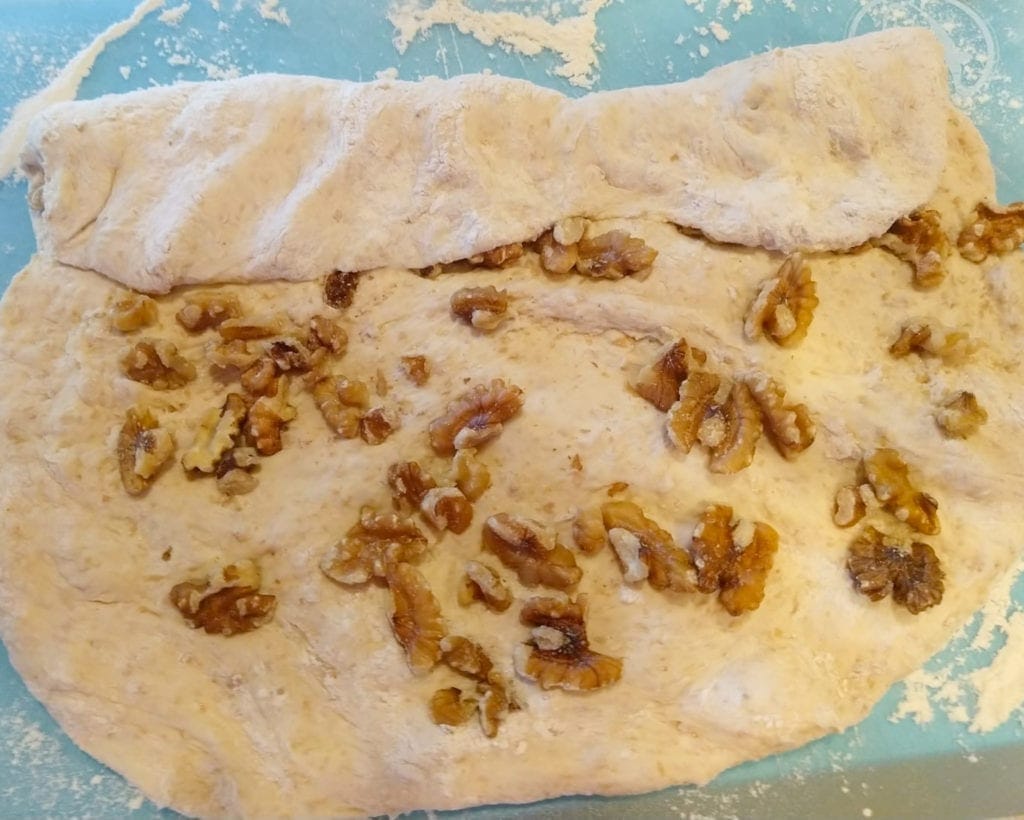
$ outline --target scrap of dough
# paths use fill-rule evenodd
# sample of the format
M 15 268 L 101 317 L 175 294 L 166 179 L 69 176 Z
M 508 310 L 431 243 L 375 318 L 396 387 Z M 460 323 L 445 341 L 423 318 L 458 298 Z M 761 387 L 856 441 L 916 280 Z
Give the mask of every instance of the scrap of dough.
M 725 66 L 687 83 L 600 93 L 573 100 L 523 81 L 476 75 L 414 83 L 380 80 L 368 84 L 267 74 L 219 83 L 185 84 L 54 106 L 35 119 L 23 159 L 40 249 L 64 264 L 96 271 L 140 290 L 164 293 L 176 285 L 220 281 L 311 280 L 333 269 L 361 270 L 390 265 L 415 268 L 457 259 L 536 235 L 564 216 L 651 218 L 696 227 L 715 240 L 784 251 L 847 249 L 885 231 L 895 219 L 921 205 L 933 194 L 946 157 L 947 76 L 939 42 L 925 29 L 896 29 L 839 43 L 778 50 Z

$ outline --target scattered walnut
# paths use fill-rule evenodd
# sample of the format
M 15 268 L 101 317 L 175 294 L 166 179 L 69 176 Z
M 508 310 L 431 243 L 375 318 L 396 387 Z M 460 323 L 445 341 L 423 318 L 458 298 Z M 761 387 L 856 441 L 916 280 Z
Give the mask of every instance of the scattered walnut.
M 266 354 L 275 364 L 279 372 L 288 373 L 301 373 L 310 370 L 310 352 L 299 340 L 289 337 L 281 337 L 269 340 L 264 343 Z
M 309 332 L 306 346 L 310 349 L 322 348 L 327 350 L 335 356 L 341 356 L 346 352 L 348 343 L 348 336 L 345 330 L 330 318 L 320 315 L 313 315 L 309 323 Z
M 580 259 L 576 242 L 559 242 L 550 230 L 539 237 L 535 244 L 539 255 L 542 268 L 547 272 L 560 275 L 567 274 L 573 270 Z
M 430 363 L 423 355 L 410 355 L 408 356 L 402 356 L 400 360 L 402 369 L 408 379 L 416 386 L 423 386 L 428 381 L 431 371 Z
M 263 456 L 274 455 L 282 449 L 282 432 L 285 426 L 296 417 L 296 409 L 288 403 L 288 394 L 287 383 L 282 383 L 280 390 L 274 397 L 260 396 L 250 409 L 245 424 L 245 433 L 251 438 L 258 453 Z
M 490 517 L 485 522 L 482 533 L 483 547 L 494 554 L 508 567 L 516 572 L 521 583 L 530 588 L 539 584 L 563 590 L 573 588 L 583 576 L 571 552 L 553 535 L 545 532 L 542 525 L 524 518 L 501 513 Z
M 584 236 L 589 223 L 584 217 L 567 217 L 554 225 L 551 230 L 551 235 L 556 242 L 564 246 L 574 245 L 580 241 Z
M 400 427 L 399 418 L 391 411 L 383 407 L 379 406 L 368 410 L 359 420 L 358 425 L 359 435 L 368 445 L 379 445 Z
M 211 364 L 219 368 L 235 368 L 243 371 L 253 365 L 260 357 L 259 352 L 252 350 L 246 340 L 235 340 L 227 342 L 220 341 L 207 344 L 205 351 L 207 357 Z
M 438 455 L 452 455 L 457 450 L 473 447 L 500 434 L 504 422 L 517 415 L 523 404 L 522 390 L 514 385 L 506 385 L 504 381 L 495 378 L 489 385 L 478 384 L 446 406 L 446 413 L 429 424 L 430 445 Z
M 878 500 L 886 510 L 918 532 L 933 535 L 940 533 L 940 523 L 937 515 L 938 503 L 932 496 L 916 490 L 909 480 L 909 468 L 896 450 L 889 448 L 879 448 L 864 458 L 863 463 L 864 472 Z
M 451 296 L 450 303 L 451 312 L 456 317 L 480 330 L 489 331 L 493 330 L 506 319 L 509 297 L 506 291 L 498 291 L 493 285 L 484 287 L 468 287 L 459 289 Z
M 490 268 L 504 267 L 519 259 L 523 255 L 524 249 L 522 243 L 517 242 L 499 246 L 489 251 L 469 257 L 468 261 L 472 264 Z
M 201 628 L 208 633 L 229 636 L 252 631 L 268 623 L 273 617 L 277 605 L 276 596 L 259 593 L 261 582 L 259 569 L 251 561 L 244 561 L 224 568 L 218 575 L 216 588 L 211 592 L 211 579 L 196 581 L 186 581 L 175 585 L 170 592 L 170 600 L 192 628 Z
M 369 390 L 363 382 L 348 379 L 342 376 L 329 376 L 316 381 L 311 391 L 314 401 L 325 421 L 341 438 L 351 439 L 359 435 L 362 410 L 369 402 Z
M 949 438 L 964 439 L 974 434 L 988 419 L 988 413 L 978 402 L 976 397 L 973 393 L 966 391 L 960 391 L 945 401 L 935 414 L 936 422 L 944 435 Z
M 835 497 L 833 511 L 833 521 L 839 527 L 844 528 L 851 527 L 862 519 L 866 513 L 866 505 L 864 499 L 857 486 L 853 485 L 845 485 L 838 490 Z
M 721 379 L 714 374 L 693 370 L 682 384 L 679 390 L 678 400 L 668 410 L 666 429 L 670 442 L 684 452 L 689 452 L 700 436 L 700 432 L 721 386 Z
M 387 472 L 387 481 L 394 499 L 398 503 L 403 505 L 407 509 L 418 509 L 428 491 L 436 487 L 436 481 L 428 473 L 424 472 L 417 462 L 399 462 L 391 465 Z
M 476 713 L 478 706 L 478 698 L 463 692 L 459 687 L 448 687 L 436 691 L 430 699 L 430 711 L 433 722 L 438 725 L 447 725 L 454 726 L 461 725 L 469 721 Z
M 585 599 L 581 596 L 576 602 L 562 601 L 551 598 L 531 598 L 524 604 L 519 621 L 532 629 L 533 639 L 515 654 L 515 664 L 518 673 L 527 679 L 535 681 L 544 689 L 560 688 L 571 691 L 590 691 L 613 684 L 621 678 L 622 666 L 621 660 L 591 650 L 585 628 Z
M 797 252 L 785 259 L 775 276 L 763 282 L 744 319 L 744 333 L 749 340 L 755 340 L 763 334 L 782 347 L 794 346 L 803 340 L 813 319 L 814 310 L 819 303 L 816 293 L 816 285 L 811 276 L 810 267 Z
M 722 409 L 725 433 L 720 443 L 712 447 L 709 467 L 711 471 L 717 473 L 732 474 L 746 468 L 752 461 L 763 429 L 760 409 L 747 385 L 740 381 L 733 384 L 728 398 Z
M 196 368 L 179 354 L 177 347 L 171 342 L 164 340 L 147 339 L 138 342 L 122 358 L 120 363 L 122 372 L 128 378 L 147 385 L 157 390 L 166 390 L 179 388 L 196 378 Z
M 429 547 L 426 538 L 414 523 L 395 514 L 379 513 L 366 506 L 361 512 L 359 520 L 321 561 L 320 566 L 325 575 L 337 582 L 348 585 L 362 584 L 373 578 L 385 578 L 388 565 L 417 561 Z
M 949 254 L 949 241 L 942 228 L 940 215 L 936 210 L 924 209 L 899 219 L 891 226 L 888 232 L 874 241 L 875 245 L 888 251 L 914 267 L 914 284 L 921 288 L 933 288 L 940 284 L 946 276 L 945 261 Z
M 457 487 L 438 487 L 427 491 L 421 503 L 420 508 L 428 522 L 436 528 L 442 530 L 447 529 L 456 534 L 460 534 L 468 528 L 472 520 L 473 510 L 471 503 Z
M 454 635 L 447 635 L 440 641 L 441 659 L 447 666 L 467 677 L 480 681 L 487 681 L 491 676 L 494 670 L 493 663 L 481 646 L 475 642 L 462 636 Z
M 252 396 L 275 396 L 278 390 L 279 380 L 279 371 L 277 366 L 269 356 L 263 356 L 258 359 L 250 366 L 243 371 L 240 377 L 240 383 L 246 393 Z
M 680 391 L 680 386 L 687 377 L 691 366 L 691 350 L 684 338 L 663 348 L 654 362 L 641 369 L 632 385 L 638 394 L 663 412 L 667 412 L 678 399 Z
M 657 256 L 657 251 L 649 247 L 641 238 L 630 236 L 626 231 L 613 230 L 592 238 L 584 237 L 577 243 L 578 260 L 575 267 L 579 273 L 597 279 L 617 280 L 649 269 L 653 264 Z
M 908 549 L 896 539 L 868 525 L 850 546 L 847 558 L 847 568 L 857 591 L 875 602 L 891 594 L 896 603 L 903 606 L 914 615 L 941 602 L 944 590 L 944 573 L 933 549 L 925 543 L 914 541 Z
M 721 578 L 731 563 L 733 547 L 732 528 L 733 509 L 728 505 L 713 504 L 705 509 L 694 531 L 690 552 L 697 571 L 697 589 L 702 592 L 709 593 L 717 591 L 721 585 Z
M 488 468 L 476 458 L 476 450 L 471 448 L 457 450 L 452 461 L 452 478 L 457 486 L 470 501 L 477 501 L 491 485 L 491 477 Z
M 116 450 L 121 480 L 126 492 L 131 495 L 140 495 L 146 491 L 163 465 L 172 457 L 175 446 L 174 439 L 168 431 L 160 427 L 157 419 L 149 410 L 130 408 L 127 413 L 117 441 Z
M 991 207 L 983 203 L 978 203 L 958 238 L 957 245 L 962 256 L 972 262 L 979 263 L 985 260 L 990 254 L 1005 255 L 1017 249 L 1024 241 L 1024 202 L 1016 202 L 1003 207 Z
M 952 330 L 933 330 L 931 323 L 913 322 L 903 326 L 897 339 L 888 349 L 893 358 L 903 358 L 913 353 L 923 357 L 938 357 L 948 364 L 959 364 L 966 360 L 976 349 L 976 345 L 967 332 Z
M 111 326 L 119 332 L 126 333 L 150 326 L 157 321 L 158 315 L 156 302 L 148 296 L 133 291 L 129 291 L 114 303 L 110 309 L 109 315 Z
M 192 333 L 198 333 L 218 326 L 227 319 L 233 319 L 241 316 L 241 309 L 238 300 L 232 295 L 219 295 L 212 293 L 198 293 L 185 298 L 185 304 L 175 315 L 176 320 L 183 328 Z
M 217 325 L 218 332 L 225 341 L 242 340 L 248 341 L 273 337 L 281 333 L 283 325 L 282 319 L 274 315 L 258 315 L 251 317 L 238 317 L 226 319 Z
M 653 588 L 660 590 L 666 589 L 678 592 L 690 592 L 696 588 L 696 572 L 689 555 L 676 544 L 672 536 L 655 522 L 647 517 L 636 504 L 624 501 L 606 502 L 601 508 L 603 523 L 625 573 L 635 580 L 642 580 L 645 576 Z
M 249 493 L 258 485 L 258 480 L 250 471 L 258 464 L 259 458 L 257 451 L 251 447 L 235 447 L 224 455 L 217 464 L 215 471 L 218 490 L 227 497 Z
M 753 398 L 760 408 L 768 437 L 779 453 L 788 460 L 792 460 L 811 445 L 815 438 L 815 426 L 807 408 L 804 404 L 785 405 L 785 390 L 775 381 L 763 373 L 755 373 L 744 380 Z
M 445 634 L 445 630 L 438 601 L 429 588 L 424 577 L 408 563 L 396 563 L 387 567 L 386 580 L 392 594 L 393 610 L 390 618 L 394 635 L 405 652 L 409 666 L 413 673 L 421 676 L 430 671 L 441 658 L 441 641 Z
M 239 434 L 248 409 L 245 399 L 238 393 L 229 393 L 221 407 L 209 410 L 203 416 L 193 444 L 183 455 L 182 464 L 186 471 L 195 470 L 204 473 L 213 473 L 224 454 L 234 446 L 235 437 Z
M 500 680 L 478 685 L 478 689 L 481 693 L 479 704 L 479 715 L 481 728 L 485 736 L 491 738 L 496 736 L 500 723 L 512 708 L 516 708 L 509 697 L 504 681 Z
M 323 293 L 325 303 L 331 307 L 338 309 L 349 308 L 353 302 L 359 279 L 359 272 L 352 272 L 334 271 L 325 278 Z
M 465 564 L 465 575 L 459 588 L 458 599 L 461 606 L 468 606 L 475 601 L 482 601 L 491 611 L 501 612 L 507 610 L 511 604 L 513 599 L 510 591 L 505 583 L 496 571 L 484 564 L 471 560 Z
M 583 554 L 591 555 L 597 553 L 606 545 L 608 540 L 601 509 L 597 508 L 579 509 L 574 519 L 572 529 L 573 541 Z

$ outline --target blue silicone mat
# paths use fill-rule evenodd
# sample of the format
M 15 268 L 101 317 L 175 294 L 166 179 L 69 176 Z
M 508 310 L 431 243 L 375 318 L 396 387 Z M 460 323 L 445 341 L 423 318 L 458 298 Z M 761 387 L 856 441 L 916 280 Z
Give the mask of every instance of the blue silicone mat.
M 594 90 L 681 80 L 768 48 L 837 39 L 893 25 L 924 25 L 933 29 L 945 43 L 954 98 L 976 121 L 991 149 L 1002 201 L 1024 199 L 1024 5 L 1017 0 L 830 0 L 609 0 L 596 14 L 598 53 L 591 86 Z M 462 813 L 473 817 L 530 816 L 620 817 L 626 814 L 665 817 L 796 816 L 991 816 L 1024 813 L 1024 719 L 1019 711 L 999 729 L 985 734 L 970 733 L 940 710 L 924 725 L 894 718 L 903 692 L 899 683 L 860 726 L 795 751 L 730 770 L 704 789 L 676 788 L 638 798 L 553 800 L 526 810 L 494 808 Z M 104 49 L 79 91 L 80 99 L 170 82 L 270 71 L 367 80 L 384 71 L 406 80 L 484 70 L 527 79 L 577 96 L 587 91 L 556 74 L 563 60 L 548 50 L 528 57 L 499 42 L 487 45 L 448 26 L 435 27 L 413 40 L 402 55 L 396 49 L 386 0 L 282 0 L 277 6 L 256 0 L 192 0 L 187 9 L 172 0 Z M 114 817 L 174 816 L 153 806 L 115 774 L 76 749 L 29 693 L 0 653 L 0 816 Z M 135 4 L 105 0 L 0 0 L 0 121 L 6 121 L 16 103 L 44 86 L 71 57 L 111 24 L 129 17 Z M 0 180 L 0 288 L 27 262 L 34 248 L 22 181 Z M 554 20 L 575 15 L 595 0 L 463 0 L 471 9 L 524 11 Z M 970 649 L 971 628 L 928 665 L 966 671 L 987 661 L 991 654 Z M 1024 608 L 1024 582 L 1017 582 L 1014 599 Z

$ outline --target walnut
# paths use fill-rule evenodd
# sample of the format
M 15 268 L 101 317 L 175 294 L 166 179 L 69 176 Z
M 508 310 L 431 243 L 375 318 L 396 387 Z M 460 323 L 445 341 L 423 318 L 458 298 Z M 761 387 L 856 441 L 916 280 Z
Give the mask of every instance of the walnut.
M 365 383 L 357 380 L 350 380 L 342 376 L 327 376 L 316 381 L 311 391 L 315 403 L 328 426 L 340 437 L 350 439 L 359 435 L 363 408 L 369 404 L 369 390 Z
M 184 306 L 175 314 L 175 318 L 182 327 L 191 333 L 198 333 L 218 326 L 227 319 L 234 319 L 241 316 L 241 308 L 237 299 L 230 295 L 220 295 L 207 292 L 186 297 Z
M 448 405 L 444 415 L 431 422 L 429 426 L 430 444 L 438 455 L 452 455 L 457 450 L 474 447 L 500 434 L 503 423 L 518 414 L 523 402 L 522 390 L 514 385 L 507 385 L 501 379 L 495 379 L 488 385 L 479 384 L 461 395 Z
M 689 346 L 683 338 L 661 349 L 654 362 L 642 368 L 632 383 L 635 392 L 663 412 L 668 411 L 677 400 L 680 390 L 680 386 L 687 377 L 690 369 L 693 357 Z
M 960 391 L 945 401 L 935 414 L 935 420 L 943 434 L 948 438 L 964 439 L 974 434 L 988 419 L 988 413 L 978 402 L 976 397 L 973 393 L 966 391 Z
M 468 606 L 475 601 L 482 601 L 491 611 L 501 612 L 507 610 L 513 601 L 512 595 L 506 584 L 496 571 L 484 564 L 472 560 L 465 563 L 465 575 L 459 588 L 458 599 L 461 606 Z
M 323 290 L 324 302 L 331 307 L 338 309 L 349 308 L 353 302 L 359 279 L 359 272 L 352 272 L 334 271 L 325 278 Z
M 179 354 L 177 347 L 167 340 L 146 339 L 136 343 L 122 358 L 120 362 L 122 373 L 130 379 L 147 385 L 157 390 L 166 390 L 179 388 L 196 378 L 196 367 Z
M 547 272 L 559 275 L 568 274 L 574 269 L 579 259 L 578 248 L 576 242 L 560 242 L 554 237 L 553 232 L 549 231 L 541 235 L 535 243 L 542 268 Z
M 367 411 L 359 420 L 358 425 L 359 435 L 368 445 L 379 445 L 401 426 L 398 417 L 391 411 L 383 407 L 378 406 Z
M 504 681 L 494 681 L 478 685 L 478 691 L 482 692 L 478 705 L 481 728 L 485 736 L 491 738 L 496 736 L 500 723 L 512 708 L 516 708 L 509 697 Z
M 296 409 L 288 403 L 288 392 L 287 383 L 283 383 L 280 389 L 274 397 L 260 396 L 250 409 L 244 428 L 246 434 L 253 441 L 256 451 L 263 456 L 274 455 L 283 448 L 282 433 L 285 426 L 296 417 Z
M 224 454 L 234 446 L 235 439 L 239 434 L 248 409 L 245 399 L 238 393 L 229 393 L 221 407 L 208 410 L 200 420 L 200 426 L 192 446 L 183 454 L 182 465 L 186 471 L 195 470 L 204 473 L 213 473 Z
M 991 207 L 983 203 L 978 203 L 958 238 L 957 245 L 962 256 L 972 262 L 979 263 L 985 260 L 990 254 L 1005 255 L 1017 249 L 1024 241 L 1024 202 L 1016 202 L 1003 207 Z
M 153 325 L 158 319 L 157 303 L 147 295 L 129 291 L 111 306 L 109 314 L 111 326 L 116 330 L 123 333 L 132 332 Z
M 721 385 L 721 379 L 716 375 L 701 371 L 692 371 L 680 387 L 678 400 L 669 407 L 666 425 L 667 436 L 671 443 L 684 452 L 689 452 L 700 436 L 701 427 L 705 423 Z
M 936 210 L 924 209 L 899 219 L 890 227 L 889 231 L 874 241 L 875 245 L 888 251 L 914 268 L 913 282 L 919 288 L 934 288 L 942 282 L 946 275 L 945 262 L 949 254 L 949 241 L 942 228 L 940 215 Z
M 465 693 L 457 687 L 447 687 L 436 691 L 430 699 L 430 711 L 433 722 L 438 725 L 458 726 L 466 723 L 476 714 L 478 706 L 478 700 L 475 696 Z
M 226 567 L 212 579 L 186 581 L 175 585 L 170 592 L 170 601 L 192 628 L 201 628 L 208 633 L 229 636 L 252 631 L 268 623 L 273 617 L 277 603 L 276 596 L 259 593 L 261 582 L 259 570 L 250 560 Z
M 805 404 L 785 404 L 785 390 L 775 381 L 763 373 L 755 373 L 744 380 L 753 398 L 761 410 L 764 425 L 769 439 L 781 455 L 788 460 L 792 460 L 811 445 L 815 438 L 815 426 Z
M 627 582 L 646 578 L 653 589 L 689 592 L 696 588 L 696 572 L 689 555 L 676 544 L 672 536 L 644 514 L 640 507 L 631 502 L 616 501 L 603 504 L 601 508 L 603 524 L 623 568 Z
M 390 619 L 394 636 L 405 652 L 410 669 L 415 675 L 422 676 L 431 670 L 441 658 L 441 640 L 446 634 L 439 603 L 429 588 L 424 576 L 408 563 L 396 563 L 387 567 L 386 580 L 392 596 L 393 610 Z
M 335 356 L 341 356 L 346 352 L 348 343 L 348 336 L 345 330 L 329 318 L 319 314 L 311 317 L 309 324 L 309 331 L 305 345 L 311 350 L 322 348 L 327 350 Z
M 454 635 L 447 635 L 440 641 L 441 659 L 447 666 L 466 677 L 480 681 L 487 681 L 492 675 L 494 671 L 493 663 L 482 647 L 475 642 L 462 636 Z
M 427 539 L 414 523 L 395 514 L 379 513 L 365 506 L 361 511 L 359 520 L 320 562 L 320 569 L 332 580 L 347 585 L 363 584 L 374 578 L 384 578 L 389 565 L 416 561 L 424 554 L 428 546 Z
M 578 549 L 585 554 L 590 555 L 597 553 L 607 544 L 608 540 L 601 509 L 596 507 L 588 509 L 580 509 L 574 518 L 572 529 L 573 540 Z
M 431 371 L 430 362 L 425 356 L 419 355 L 401 356 L 400 362 L 402 369 L 409 381 L 418 386 L 423 386 L 428 381 Z
M 217 481 L 217 488 L 223 495 L 232 496 L 250 493 L 258 484 L 258 480 L 250 471 L 258 464 L 259 458 L 256 448 L 248 447 L 235 447 L 222 456 L 216 466 L 215 473 Z
M 428 491 L 436 487 L 436 481 L 415 462 L 398 462 L 389 466 L 387 473 L 387 482 L 396 503 L 403 505 L 407 509 L 418 509 Z
M 744 319 L 744 334 L 751 341 L 758 339 L 763 334 L 780 346 L 787 347 L 795 346 L 805 338 L 819 300 L 816 294 L 816 285 L 811 276 L 810 267 L 797 252 L 785 259 L 775 276 L 763 282 Z
M 938 502 L 931 496 L 916 489 L 909 480 L 909 468 L 897 451 L 890 448 L 879 448 L 864 458 L 863 463 L 864 472 L 878 500 L 886 510 L 918 532 L 931 535 L 939 534 L 941 528 L 937 514 Z
M 544 689 L 560 688 L 571 691 L 590 691 L 613 684 L 621 678 L 622 660 L 590 650 L 584 621 L 586 602 L 582 595 L 576 602 L 558 600 L 551 598 L 531 598 L 524 605 L 520 615 L 520 622 L 532 629 L 532 640 L 515 654 L 516 671 L 523 677 L 536 682 Z
M 708 469 L 716 473 L 732 474 L 746 468 L 752 461 L 763 430 L 760 409 L 749 388 L 741 380 L 733 384 L 727 402 L 721 407 L 725 430 L 722 441 L 711 448 L 711 456 Z
M 230 368 L 235 368 L 243 371 L 253 365 L 260 357 L 260 353 L 252 349 L 246 341 L 240 339 L 226 342 L 220 341 L 207 344 L 205 352 L 210 363 L 216 367 L 225 369 Z
M 453 293 L 450 300 L 450 306 L 453 316 L 480 330 L 489 331 L 493 330 L 505 320 L 509 302 L 509 297 L 507 291 L 500 291 L 492 286 L 470 287 L 462 288 Z
M 876 602 L 891 594 L 895 602 L 915 615 L 941 602 L 944 590 L 944 572 L 934 551 L 929 545 L 921 542 L 913 542 L 908 549 L 896 539 L 868 525 L 848 549 L 847 568 L 857 591 Z
M 424 516 L 431 525 L 440 530 L 447 529 L 456 534 L 461 534 L 468 528 L 472 520 L 473 510 L 472 505 L 457 487 L 436 487 L 426 491 L 420 504 L 420 508 Z
M 523 255 L 524 249 L 522 243 L 517 242 L 499 246 L 489 251 L 469 257 L 468 261 L 472 264 L 490 268 L 498 268 L 507 266 L 517 260 Z
M 833 511 L 833 520 L 836 526 L 843 528 L 851 527 L 862 519 L 866 514 L 866 506 L 865 501 L 858 487 L 854 485 L 845 485 L 838 490 L 835 497 Z
M 240 377 L 240 384 L 247 394 L 254 396 L 273 396 L 277 394 L 279 383 L 279 369 L 272 359 L 268 355 L 259 358 L 250 366 L 243 371 Z
M 164 464 L 172 457 L 175 446 L 174 439 L 167 430 L 160 428 L 158 420 L 149 410 L 129 408 L 117 440 L 116 451 L 121 479 L 126 492 L 131 495 L 140 495 L 147 490 Z
M 488 518 L 483 526 L 482 537 L 483 547 L 494 554 L 508 567 L 516 572 L 521 583 L 529 588 L 539 584 L 563 590 L 575 587 L 583 575 L 571 552 L 539 524 L 524 518 L 501 513 Z
M 694 531 L 690 551 L 697 573 L 697 590 L 706 593 L 716 592 L 720 587 L 720 578 L 731 562 L 731 555 L 733 547 L 732 530 L 732 507 L 717 504 L 706 507 Z
M 915 321 L 902 326 L 899 337 L 888 349 L 893 358 L 903 358 L 913 353 L 923 357 L 938 357 L 948 364 L 960 364 L 976 351 L 976 344 L 965 331 L 946 330 L 937 324 Z
M 477 501 L 491 485 L 491 477 L 488 468 L 476 458 L 476 450 L 471 448 L 457 450 L 452 460 L 451 478 L 457 486 L 470 501 Z
M 617 280 L 647 270 L 653 265 L 658 252 L 649 246 L 640 238 L 631 236 L 624 230 L 613 230 L 592 238 L 584 237 L 577 243 L 578 260 L 575 267 L 578 272 L 591 278 Z
M 567 217 L 554 225 L 551 230 L 551 236 L 558 243 L 564 246 L 575 245 L 583 239 L 589 224 L 585 218 L 581 217 Z
M 264 343 L 266 354 L 275 364 L 279 372 L 286 373 L 301 373 L 310 370 L 310 354 L 308 349 L 297 339 L 290 337 L 282 337 L 269 340 Z
M 218 332 L 224 341 L 242 340 L 249 341 L 277 336 L 281 333 L 283 325 L 282 319 L 274 315 L 258 315 L 251 317 L 238 317 L 226 319 L 217 325 Z

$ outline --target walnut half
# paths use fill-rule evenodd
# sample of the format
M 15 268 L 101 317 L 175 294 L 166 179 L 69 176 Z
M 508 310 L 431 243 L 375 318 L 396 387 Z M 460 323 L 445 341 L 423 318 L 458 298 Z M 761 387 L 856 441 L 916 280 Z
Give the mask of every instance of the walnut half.
M 276 596 L 260 593 L 261 578 L 258 567 L 251 561 L 244 561 L 225 567 L 213 577 L 196 581 L 186 581 L 175 585 L 170 592 L 170 601 L 192 628 L 202 628 L 206 633 L 230 636 L 252 631 L 268 623 L 273 617 L 277 603 Z
M 160 428 L 158 420 L 149 410 L 132 408 L 127 411 L 124 423 L 119 434 L 116 449 L 121 481 L 129 495 L 140 495 L 148 489 L 156 475 L 173 454 L 175 446 L 173 438 L 167 430 Z
M 992 207 L 979 202 L 958 238 L 957 245 L 962 256 L 972 262 L 979 263 L 985 260 L 990 254 L 1003 255 L 1010 253 L 1024 243 L 1024 202 L 1016 202 L 1003 207 Z
M 975 394 L 967 391 L 959 391 L 944 402 L 935 413 L 935 421 L 946 438 L 964 439 L 974 434 L 988 419 L 988 413 L 979 403 Z
M 196 378 L 196 367 L 180 355 L 175 344 L 165 340 L 145 339 L 138 342 L 122 358 L 120 362 L 122 373 L 130 379 L 147 385 L 157 390 L 168 390 L 182 387 Z
M 856 590 L 876 602 L 891 594 L 895 602 L 915 614 L 941 603 L 944 591 L 944 573 L 933 549 L 925 543 L 913 541 L 909 549 L 898 540 L 868 525 L 850 546 L 847 559 L 847 568 Z
M 498 290 L 492 286 L 468 287 L 457 290 L 450 298 L 450 307 L 452 315 L 475 328 L 484 331 L 491 331 L 497 328 L 507 317 L 509 297 L 507 292 Z
M 898 219 L 885 234 L 873 241 L 875 245 L 889 252 L 914 267 L 913 282 L 918 288 L 929 289 L 938 286 L 946 277 L 945 262 L 950 252 L 949 241 L 942 228 L 940 215 L 936 210 L 924 209 Z
M 413 673 L 420 676 L 430 671 L 442 657 L 441 641 L 446 633 L 439 604 L 421 573 L 407 563 L 398 563 L 390 566 L 386 574 L 386 580 L 392 596 L 393 608 L 390 618 L 394 635 L 405 652 L 409 666 Z
M 625 580 L 630 583 L 646 579 L 654 589 L 681 592 L 692 592 L 696 586 L 696 576 L 694 566 L 688 554 L 676 544 L 671 534 L 645 515 L 638 505 L 625 501 L 615 501 L 602 504 L 601 513 L 603 524 L 623 570 Z
M 495 555 L 508 567 L 516 572 L 521 583 L 530 588 L 539 584 L 562 590 L 574 588 L 583 575 L 571 552 L 557 540 L 557 536 L 547 533 L 542 526 L 536 522 L 517 516 L 501 513 L 487 518 L 482 531 L 483 548 Z
M 707 359 L 703 352 L 697 349 L 691 349 L 685 339 L 681 338 L 676 342 L 668 345 L 661 350 L 654 362 L 642 368 L 632 383 L 635 392 L 662 412 L 668 411 L 678 399 L 681 386 L 689 374 L 694 362 L 701 363 Z
M 396 514 L 379 513 L 370 507 L 364 507 L 361 511 L 359 520 L 346 534 L 321 560 L 320 568 L 328 578 L 345 585 L 365 584 L 372 578 L 385 578 L 389 565 L 417 561 L 426 551 L 428 546 L 427 539 L 414 523 Z
M 909 478 L 909 467 L 896 450 L 889 448 L 878 448 L 863 458 L 863 470 L 878 500 L 884 509 L 918 532 L 930 535 L 938 534 L 941 528 L 937 513 L 938 503 L 935 498 L 916 489 Z
M 489 385 L 478 384 L 449 404 L 444 415 L 431 422 L 429 426 L 429 437 L 432 448 L 440 455 L 452 455 L 458 450 L 475 447 L 499 435 L 505 422 L 517 415 L 523 405 L 523 394 L 520 388 L 495 378 Z
M 763 282 L 744 319 L 744 333 L 749 340 L 755 340 L 763 334 L 780 346 L 789 347 L 796 345 L 805 338 L 819 300 L 816 294 L 816 285 L 811 275 L 810 269 L 800 253 L 787 257 L 774 277 Z

